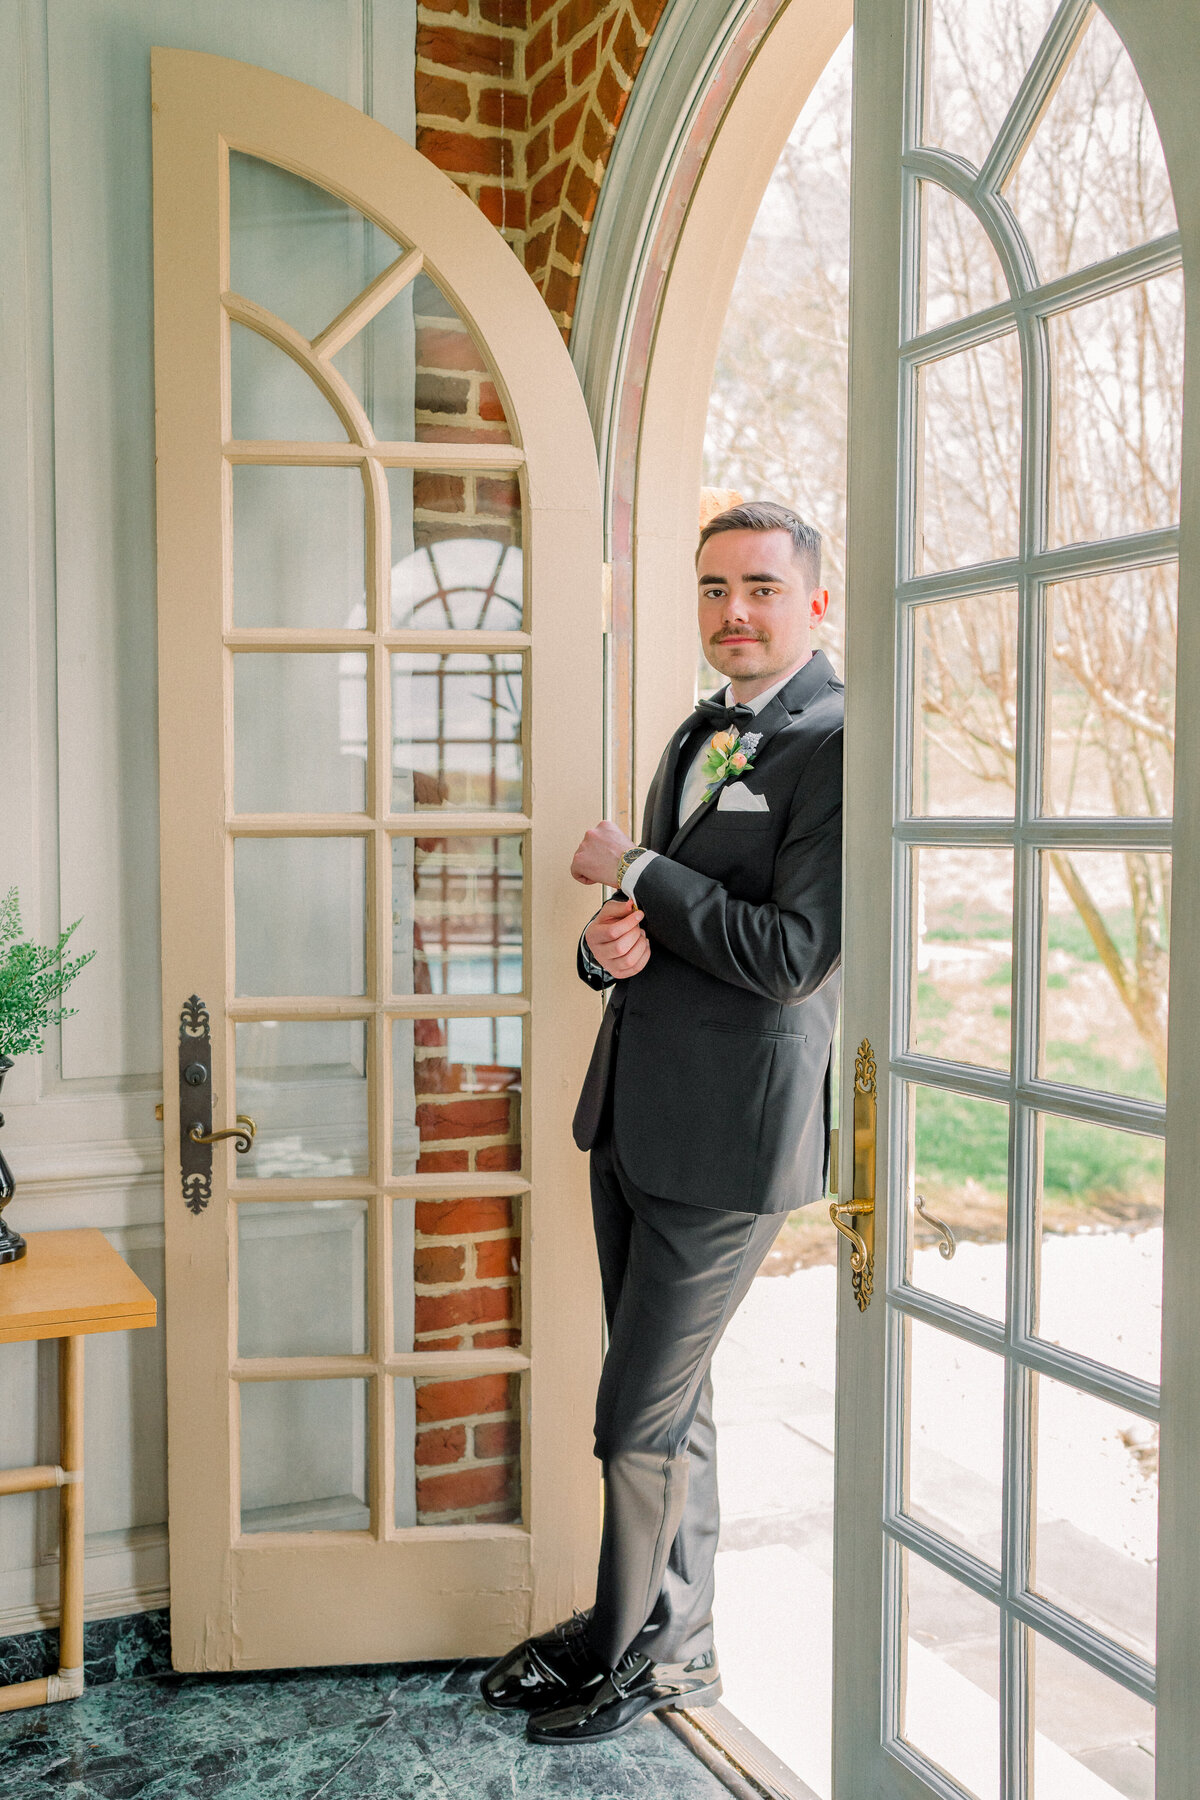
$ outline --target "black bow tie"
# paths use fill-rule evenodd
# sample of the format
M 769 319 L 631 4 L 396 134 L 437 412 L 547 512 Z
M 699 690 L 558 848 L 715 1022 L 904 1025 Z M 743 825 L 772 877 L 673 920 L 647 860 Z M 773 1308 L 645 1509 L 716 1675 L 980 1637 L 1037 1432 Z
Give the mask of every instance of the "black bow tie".
M 734 727 L 740 731 L 751 724 L 756 716 L 755 710 L 748 704 L 727 705 L 715 699 L 701 699 L 685 729 L 691 730 L 705 727 L 715 731 Z

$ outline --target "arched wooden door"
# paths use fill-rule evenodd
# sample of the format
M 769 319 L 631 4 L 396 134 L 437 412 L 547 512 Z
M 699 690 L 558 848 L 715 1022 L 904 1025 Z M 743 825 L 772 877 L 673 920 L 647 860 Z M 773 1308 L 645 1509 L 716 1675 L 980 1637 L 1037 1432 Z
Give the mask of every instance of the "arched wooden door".
M 572 365 L 541 299 L 502 240 L 446 177 L 380 125 L 329 95 L 257 68 L 201 54 L 156 50 L 153 67 L 161 745 L 167 1261 L 173 1658 L 179 1668 L 233 1668 L 495 1652 L 582 1602 L 593 1569 L 599 1494 L 586 1426 L 601 1342 L 582 1162 L 570 1143 L 569 1116 L 594 1027 L 594 1003 L 573 977 L 574 944 L 589 903 L 567 874 L 571 849 L 600 806 L 600 518 L 594 446 Z M 228 1131 L 241 1113 L 256 1125 L 249 1149 L 192 1143 L 188 1131 Z

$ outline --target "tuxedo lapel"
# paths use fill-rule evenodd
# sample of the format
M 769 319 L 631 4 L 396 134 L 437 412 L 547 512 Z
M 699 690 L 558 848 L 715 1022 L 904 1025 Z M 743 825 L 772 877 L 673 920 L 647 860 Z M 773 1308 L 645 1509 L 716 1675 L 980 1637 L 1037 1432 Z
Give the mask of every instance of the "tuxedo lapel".
M 761 734 L 761 740 L 755 752 L 755 764 L 773 736 L 802 712 L 827 685 L 834 672 L 823 652 L 817 650 L 804 666 L 754 719 L 751 730 Z M 730 781 L 742 777 L 727 775 L 706 801 L 699 806 L 669 836 L 663 853 L 672 857 L 692 831 L 716 805 L 719 793 Z M 679 733 L 673 740 L 674 767 L 678 766 Z M 656 826 L 661 816 L 662 795 L 661 789 L 655 811 Z M 647 847 L 659 849 L 664 847 L 657 842 Z M 673 780 L 669 791 L 673 796 Z M 752 775 L 753 768 L 745 772 Z

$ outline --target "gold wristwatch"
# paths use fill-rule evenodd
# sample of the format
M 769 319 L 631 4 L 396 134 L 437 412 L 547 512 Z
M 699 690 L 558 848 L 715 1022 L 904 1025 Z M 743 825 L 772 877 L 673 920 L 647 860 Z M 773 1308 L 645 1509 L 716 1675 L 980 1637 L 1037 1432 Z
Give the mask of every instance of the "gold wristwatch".
M 624 878 L 631 865 L 646 853 L 646 847 L 641 845 L 635 845 L 621 855 L 617 867 L 617 888 L 621 889 Z

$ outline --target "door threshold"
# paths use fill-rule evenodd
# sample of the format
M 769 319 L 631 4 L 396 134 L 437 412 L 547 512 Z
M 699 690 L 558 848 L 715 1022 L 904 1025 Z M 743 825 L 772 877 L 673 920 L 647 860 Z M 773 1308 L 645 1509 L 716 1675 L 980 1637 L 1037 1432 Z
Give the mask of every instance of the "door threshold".
M 821 1800 L 819 1796 L 723 1705 L 719 1704 L 692 1710 L 665 1711 L 658 1716 L 740 1800 Z

